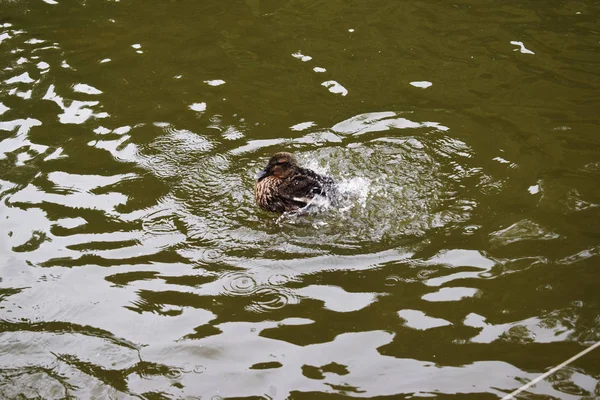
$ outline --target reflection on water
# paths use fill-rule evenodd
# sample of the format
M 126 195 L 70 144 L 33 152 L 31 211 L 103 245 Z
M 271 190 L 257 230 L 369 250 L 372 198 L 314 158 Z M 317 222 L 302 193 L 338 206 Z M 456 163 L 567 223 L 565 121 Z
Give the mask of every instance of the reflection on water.
M 151 6 L 137 2 L 14 2 L 1 5 L 0 32 L 0 146 L 0 398 L 232 398 L 409 397 L 499 398 L 600 339 L 598 285 L 598 162 L 597 6 L 592 3 L 496 5 L 479 10 L 466 3 L 426 5 L 419 2 L 354 4 L 313 2 L 270 4 L 251 0 L 241 4 L 174 2 Z M 308 214 L 279 217 L 253 205 L 253 177 L 272 153 L 284 149 L 294 152 L 303 165 L 337 179 L 340 204 L 318 203 Z M 598 354 L 591 353 L 528 390 L 530 395 L 566 399 L 598 397 Z

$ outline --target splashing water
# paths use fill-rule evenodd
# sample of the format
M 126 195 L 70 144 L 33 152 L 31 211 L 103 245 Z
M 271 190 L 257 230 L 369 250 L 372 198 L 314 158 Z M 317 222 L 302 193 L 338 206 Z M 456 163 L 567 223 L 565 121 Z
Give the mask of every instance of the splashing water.
M 354 246 L 363 241 L 385 241 L 406 236 L 421 237 L 431 229 L 464 220 L 475 204 L 449 201 L 454 198 L 462 179 L 473 172 L 459 163 L 455 153 L 459 150 L 468 155 L 468 150 L 459 143 L 450 142 L 441 132 L 433 132 L 419 137 L 381 138 L 357 145 L 344 148 L 323 148 L 311 153 L 298 154 L 300 164 L 320 174 L 332 176 L 337 184 L 338 195 L 334 198 L 316 197 L 306 209 L 299 213 L 282 215 L 276 222 L 282 225 L 310 226 L 311 230 L 302 235 L 302 240 L 318 243 L 331 243 Z M 443 157 L 455 159 L 450 170 L 441 169 L 439 159 Z
M 314 216 L 325 213 L 336 213 L 341 217 L 345 217 L 354 207 L 365 208 L 371 191 L 371 184 L 370 180 L 360 177 L 346 179 L 346 177 L 336 181 L 335 192 L 328 196 L 323 196 L 317 195 L 303 208 L 294 212 L 287 212 L 281 215 L 276 221 L 279 224 L 289 223 L 294 224 L 302 223 L 303 219 L 309 215 Z M 312 224 L 317 229 L 322 226 L 327 225 L 326 221 L 313 221 Z M 329 175 L 321 168 L 315 168 L 320 174 Z

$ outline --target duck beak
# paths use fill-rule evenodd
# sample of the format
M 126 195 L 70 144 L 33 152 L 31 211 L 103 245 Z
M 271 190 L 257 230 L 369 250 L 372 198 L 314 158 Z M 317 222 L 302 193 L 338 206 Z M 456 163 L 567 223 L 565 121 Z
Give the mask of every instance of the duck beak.
M 256 174 L 255 177 L 256 180 L 259 181 L 263 179 L 267 176 L 268 172 L 266 168 Z

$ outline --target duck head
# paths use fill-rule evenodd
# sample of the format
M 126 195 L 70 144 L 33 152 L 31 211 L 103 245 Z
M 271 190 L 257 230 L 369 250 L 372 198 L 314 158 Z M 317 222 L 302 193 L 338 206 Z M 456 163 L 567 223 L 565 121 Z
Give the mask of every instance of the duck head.
M 259 182 L 263 179 L 269 176 L 273 176 L 280 179 L 284 179 L 293 171 L 294 167 L 297 167 L 297 163 L 295 159 L 292 154 L 285 152 L 281 152 L 273 155 L 270 159 L 268 163 L 263 170 L 258 173 L 255 177 Z

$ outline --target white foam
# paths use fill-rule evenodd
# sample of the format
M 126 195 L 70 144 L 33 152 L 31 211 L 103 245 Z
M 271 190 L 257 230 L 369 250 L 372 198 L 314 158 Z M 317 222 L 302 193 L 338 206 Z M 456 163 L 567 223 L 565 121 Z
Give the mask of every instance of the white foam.
M 372 180 L 362 177 L 356 177 L 346 178 L 338 176 L 331 172 L 328 165 L 324 166 L 319 165 L 316 160 L 307 160 L 301 164 L 321 175 L 334 177 L 336 187 L 339 197 L 336 202 L 341 212 L 345 212 L 352 209 L 357 205 L 364 209 L 372 191 Z M 332 203 L 325 198 L 320 199 L 316 199 L 311 202 L 311 207 L 313 202 L 321 208 L 332 207 Z
M 348 179 L 341 179 L 337 185 L 339 191 L 342 198 L 347 200 L 347 204 L 343 204 L 342 211 L 350 209 L 352 205 L 357 204 L 364 208 L 366 207 L 367 201 L 371 192 L 371 182 L 369 179 L 361 177 L 355 177 Z

